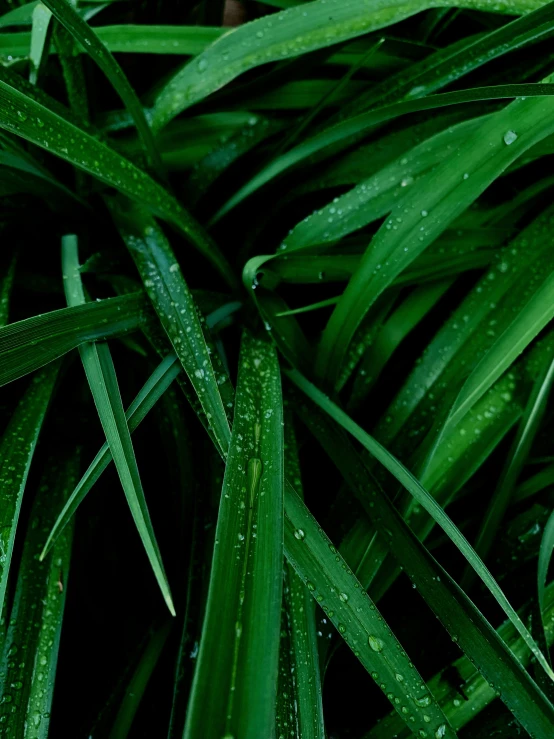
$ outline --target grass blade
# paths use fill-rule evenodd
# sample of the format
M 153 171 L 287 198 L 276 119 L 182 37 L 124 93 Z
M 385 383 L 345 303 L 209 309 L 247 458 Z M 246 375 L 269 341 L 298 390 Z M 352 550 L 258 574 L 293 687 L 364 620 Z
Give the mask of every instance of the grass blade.
M 292 683 L 289 710 L 284 719 L 285 726 L 290 726 L 290 715 L 294 716 L 296 721 L 296 734 L 304 739 L 324 739 L 326 735 L 323 715 L 322 692 L 315 618 L 315 602 L 306 585 L 288 561 L 285 562 L 284 599 L 284 608 L 286 616 L 286 625 L 289 636 L 288 665 L 288 676 Z M 302 498 L 302 490 L 300 464 L 296 439 L 294 431 L 292 414 L 285 414 L 285 475 L 288 480 L 293 480 L 298 496 Z
M 45 51 L 50 42 L 51 30 L 51 20 L 52 14 L 41 1 L 33 8 L 30 52 L 30 74 L 29 79 L 32 84 L 37 84 L 41 68 L 47 55 Z
M 78 454 L 74 454 L 60 465 L 51 459 L 33 506 L 23 550 L 1 667 L 4 676 L 1 688 L 0 717 L 3 734 L 24 739 L 46 739 L 48 734 L 63 618 L 67 591 L 73 532 L 70 526 L 56 544 L 47 562 L 39 562 L 37 556 L 43 535 L 48 529 L 53 510 L 62 503 L 74 484 L 78 470 Z M 18 650 L 22 650 L 17 659 L 13 656 Z
M 155 220 L 132 205 L 125 207 L 111 203 L 111 211 L 123 239 L 136 265 L 148 295 L 191 383 L 195 390 L 221 451 L 228 448 L 230 437 L 228 410 L 224 404 L 222 394 L 228 385 L 228 379 L 225 374 L 216 375 L 196 307 L 171 246 Z
M 466 539 L 444 511 L 413 475 L 378 442 L 357 425 L 354 421 L 311 383 L 294 370 L 285 373 L 306 395 L 363 445 L 405 488 L 433 518 L 457 547 L 486 586 L 506 615 L 512 622 L 549 677 L 554 681 L 554 674 L 547 661 L 523 623 L 482 561 Z
M 135 293 L 83 305 L 61 309 L 31 317 L 0 328 L 0 386 L 8 383 L 46 365 L 87 341 L 107 339 L 137 329 L 148 320 L 148 305 L 143 295 L 139 293 Z
M 171 384 L 181 370 L 175 355 L 168 355 L 158 366 L 149 378 L 129 407 L 125 415 L 130 433 L 133 433 Z M 78 507 L 113 459 L 113 455 L 107 442 L 105 442 L 89 466 L 87 470 L 69 497 L 53 526 L 44 545 L 40 558 L 43 560 L 55 542 L 74 515 Z
M 378 231 L 333 313 L 323 334 L 317 364 L 319 375 L 329 386 L 335 381 L 350 342 L 359 324 L 374 302 L 393 281 L 395 277 L 429 246 L 444 230 L 456 218 L 514 161 L 529 147 L 552 132 L 542 117 L 554 103 L 551 99 L 527 99 L 516 101 L 488 119 L 430 174 L 423 178 L 416 192 L 393 209 L 390 218 L 391 223 L 397 223 L 396 218 L 401 219 L 396 230 L 387 228 L 388 222 Z M 503 137 L 517 128 L 516 140 L 507 144 Z M 462 161 L 466 172 L 461 176 L 458 167 L 452 164 Z
M 160 157 L 149 125 L 147 121 L 141 104 L 135 92 L 118 63 L 94 31 L 67 0 L 44 0 L 44 4 L 58 20 L 73 36 L 83 47 L 94 61 L 104 73 L 122 100 L 132 117 L 150 160 L 159 175 L 163 177 L 163 169 Z
M 486 559 L 510 501 L 513 490 L 525 463 L 543 417 L 546 405 L 554 377 L 553 349 L 551 348 L 546 354 L 544 368 L 534 386 L 526 408 L 500 478 L 484 516 L 475 543 L 475 550 L 482 559 Z M 467 590 L 473 578 L 467 570 L 461 585 Z M 539 569 L 541 565 L 541 558 L 539 554 Z M 542 611 L 542 597 L 539 602 Z
M 311 405 L 308 417 L 301 415 L 340 471 L 391 552 L 416 586 L 417 590 L 447 630 L 451 637 L 470 658 L 490 684 L 494 685 L 502 699 L 531 735 L 547 739 L 553 722 L 554 708 L 514 655 L 499 638 L 486 619 L 416 537 L 394 507 L 389 497 L 380 487 L 338 426 Z
M 454 662 L 453 665 L 438 673 L 429 680 L 429 687 L 436 696 L 454 728 L 459 731 L 497 698 L 496 692 L 480 674 L 468 658 L 464 656 Z M 392 735 L 398 739 L 405 739 L 410 736 L 395 714 L 391 714 L 365 735 L 363 739 L 389 739 Z M 529 654 L 524 642 L 514 629 L 510 621 L 506 621 L 496 630 L 499 636 L 526 666 L 529 660 Z M 547 589 L 543 613 L 544 620 L 547 625 L 547 645 L 554 643 L 554 585 Z M 453 685 L 450 676 L 458 677 L 460 685 Z
M 16 531 L 24 492 L 31 464 L 41 430 L 54 388 L 59 368 L 58 364 L 51 364 L 34 377 L 12 416 L 0 442 L 0 619 L 4 613 L 6 589 L 13 553 Z
M 225 279 L 234 284 L 233 274 L 225 259 L 200 226 L 166 190 L 140 169 L 102 142 L 19 90 L 0 80 L 0 126 L 56 155 L 98 179 L 137 200 L 177 227 L 194 246 L 211 261 Z
M 347 644 L 381 688 L 400 716 L 410 727 L 416 736 L 452 737 L 456 736 L 434 698 L 428 691 L 405 651 L 393 635 L 375 606 L 325 534 L 294 492 L 287 486 L 285 501 L 285 552 L 288 560 L 306 583 L 307 587 Z
M 349 145 L 353 138 L 369 132 L 378 125 L 406 114 L 484 100 L 500 100 L 509 98 L 552 96 L 554 88 L 551 83 L 490 86 L 433 95 L 428 98 L 404 101 L 370 111 L 333 126 L 317 134 L 298 145 L 270 163 L 250 181 L 236 192 L 228 202 L 217 213 L 211 221 L 215 222 L 249 196 L 284 172 L 327 149 L 331 153 L 336 153 L 336 145 L 340 144 Z
M 283 454 L 282 407 L 279 369 L 276 354 L 269 344 L 245 335 L 242 343 L 233 430 L 226 467 L 216 533 L 216 542 L 202 637 L 190 699 L 184 735 L 185 739 L 220 739 L 225 735 L 256 739 L 263 736 L 271 736 L 274 730 L 281 615 L 283 536 Z
M 89 385 L 110 450 L 137 529 L 165 601 L 171 613 L 175 616 L 175 612 L 169 587 L 146 503 L 135 456 L 118 386 L 112 359 L 107 344 L 87 343 L 81 345 L 79 349 Z M 65 236 L 62 242 L 62 258 L 65 292 L 69 304 L 73 305 L 84 302 L 85 298 L 80 276 L 77 249 L 77 240 L 75 236 Z
M 262 64 L 293 57 L 346 41 L 390 25 L 429 8 L 429 3 L 413 0 L 408 4 L 392 9 L 389 5 L 380 3 L 369 9 L 365 0 L 317 0 L 275 15 L 270 15 L 240 27 L 218 40 L 196 59 L 178 71 L 157 96 L 153 110 L 152 126 L 157 130 L 188 107 L 224 86 L 239 75 Z M 538 6 L 521 0 L 508 6 L 497 5 L 494 10 L 522 14 L 534 9 Z M 456 5 L 477 9 L 484 6 L 478 0 L 457 0 Z M 433 6 L 450 7 L 448 0 L 435 0 Z M 332 18 L 332 29 L 327 26 L 330 13 Z M 484 9 L 490 10 L 490 6 L 485 5 Z
M 455 401 L 447 421 L 448 425 L 455 426 L 471 406 L 511 364 L 554 316 L 554 272 L 545 281 L 535 293 L 509 326 L 482 359 L 466 381 Z

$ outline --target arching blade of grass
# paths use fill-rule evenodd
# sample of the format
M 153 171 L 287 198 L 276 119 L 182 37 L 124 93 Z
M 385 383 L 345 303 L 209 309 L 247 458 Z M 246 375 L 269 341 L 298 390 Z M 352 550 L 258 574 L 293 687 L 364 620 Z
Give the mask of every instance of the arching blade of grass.
M 281 248 L 288 252 L 338 240 L 352 233 L 391 211 L 395 206 L 408 198 L 410 193 L 418 188 L 421 175 L 437 166 L 446 156 L 455 151 L 462 142 L 483 124 L 487 117 L 482 117 L 466 120 L 452 126 L 406 151 L 401 152 L 395 161 L 381 169 L 374 175 L 360 182 L 353 188 L 300 222 L 284 240 Z
M 452 4 L 446 0 L 436 0 L 430 4 L 415 0 L 398 8 L 382 2 L 369 9 L 365 0 L 317 0 L 275 15 L 271 15 L 242 26 L 218 40 L 194 61 L 177 72 L 157 96 L 153 110 L 153 127 L 159 129 L 188 107 L 224 86 L 239 75 L 260 65 L 304 54 L 366 34 L 397 22 L 431 7 L 448 7 Z M 523 14 L 539 7 L 538 3 L 521 1 L 504 5 L 502 2 L 493 8 L 476 0 L 457 0 L 456 6 Z M 333 26 L 328 25 L 330 16 Z
M 446 86 L 495 59 L 549 37 L 554 31 L 554 6 L 550 2 L 541 7 L 486 34 L 464 39 L 439 50 L 420 62 L 413 64 L 390 79 L 377 85 L 365 95 L 347 105 L 338 115 L 343 119 L 370 107 L 374 107 L 388 101 L 425 96 Z
M 551 83 L 503 85 L 478 88 L 438 94 L 428 98 L 403 101 L 359 115 L 326 129 L 301 143 L 270 163 L 234 194 L 216 214 L 212 220 L 215 222 L 253 193 L 283 173 L 313 156 L 328 149 L 331 154 L 335 151 L 334 145 L 351 142 L 352 138 L 368 132 L 377 125 L 406 114 L 484 100 L 498 100 L 511 98 L 552 96 L 554 88 Z M 550 128 L 546 134 L 551 133 Z
M 488 119 L 431 173 L 422 179 L 417 190 L 391 211 L 390 221 L 398 225 L 397 230 L 389 229 L 386 222 L 376 234 L 332 315 L 322 337 L 318 359 L 318 373 L 325 383 L 332 385 L 339 372 L 350 342 L 358 326 L 374 302 L 402 271 L 420 254 L 514 161 L 529 147 L 554 131 L 554 125 L 545 124 L 545 116 L 554 106 L 554 99 L 527 99 L 516 101 Z
M 175 610 L 144 495 L 130 434 L 122 403 L 112 358 L 107 344 L 86 342 L 79 347 L 81 357 L 89 385 L 106 438 L 131 512 L 142 542 L 165 601 L 171 613 L 175 616 Z M 77 240 L 75 236 L 65 236 L 62 241 L 62 264 L 66 297 L 70 305 L 75 305 L 85 302 L 85 297 L 79 271 Z
M 0 126 L 62 158 L 79 169 L 89 173 L 101 181 L 137 200 L 177 227 L 214 266 L 231 285 L 235 283 L 233 272 L 222 255 L 201 227 L 166 190 L 140 169 L 106 145 L 22 92 L 0 80 Z
M 511 364 L 554 316 L 554 273 L 549 276 L 487 353 L 470 375 L 460 392 L 450 412 L 447 424 L 454 427 L 472 405 Z
M 127 295 L 45 313 L 16 322 L 0 328 L 0 386 L 19 378 L 53 361 L 86 341 L 101 340 L 137 329 L 148 320 L 148 305 L 142 293 L 133 293 Z
M 455 733 L 407 655 L 376 608 L 323 531 L 292 489 L 287 485 L 285 500 L 285 552 L 288 559 L 349 647 L 381 688 L 398 713 L 416 736 L 456 737 Z
M 40 556 L 42 561 L 55 542 L 74 515 L 78 507 L 113 459 L 113 455 L 106 441 L 69 497 L 49 533 Z M 133 433 L 170 385 L 181 370 L 175 355 L 168 355 L 154 371 L 131 404 L 126 413 L 129 432 Z
M 443 407 L 453 402 L 452 394 L 457 392 L 468 373 L 473 370 L 494 344 L 496 337 L 505 331 L 533 294 L 549 276 L 550 270 L 549 254 L 554 242 L 551 237 L 554 211 L 549 208 L 536 218 L 497 254 L 490 267 L 429 342 L 423 354 L 381 419 L 375 427 L 375 436 L 398 456 L 412 453 L 414 446 L 413 429 L 419 429 L 417 438 L 429 431 L 434 414 L 429 408 L 437 403 Z M 429 249 L 435 249 L 437 242 Z
M 229 385 L 227 376 L 222 373 L 216 374 L 210 355 L 197 309 L 173 251 L 163 232 L 154 219 L 130 203 L 115 203 L 111 201 L 110 209 L 120 233 L 136 265 L 148 295 L 198 397 L 219 446 L 223 451 L 228 448 L 230 436 L 229 409 L 225 405 L 221 394 Z
M 340 428 L 325 416 L 318 417 L 318 410 L 314 409 L 310 427 L 356 496 L 390 550 L 424 599 L 447 630 L 452 638 L 468 656 L 531 735 L 545 739 L 550 735 L 554 712 L 554 708 L 523 668 L 517 658 L 497 635 L 483 615 L 468 598 L 416 537 L 400 516 L 387 495 L 373 477 Z M 511 622 L 520 620 L 518 614 Z
M 79 15 L 74 7 L 66 0 L 43 0 L 44 4 L 59 21 L 83 47 L 106 76 L 132 116 L 139 134 L 152 164 L 160 176 L 163 176 L 163 168 L 151 130 L 146 118 L 141 104 L 133 88 L 118 63 L 87 22 Z
M 79 454 L 75 453 L 61 463 L 50 459 L 30 515 L 30 523 L 27 529 L 6 639 L 0 665 L 4 677 L 1 685 L 0 719 L 4 735 L 29 739 L 46 739 L 49 727 L 67 589 L 73 534 L 72 526 L 65 530 L 46 562 L 39 562 L 38 557 L 42 539 L 51 522 L 53 509 L 61 504 L 75 483 L 78 470 Z M 64 703 L 60 700 L 60 712 Z
M 518 631 L 549 677 L 554 681 L 554 674 L 545 658 L 521 620 L 490 573 L 467 540 L 444 511 L 413 475 L 377 441 L 368 434 L 324 394 L 295 370 L 287 370 L 286 374 L 305 394 L 358 441 L 391 473 L 434 519 L 445 532 L 466 559 Z
M 294 570 L 290 562 L 285 562 L 284 585 L 283 595 L 287 629 L 289 636 L 289 678 L 292 684 L 290 694 L 290 711 L 282 717 L 283 727 L 290 726 L 292 715 L 295 719 L 297 735 L 306 739 L 324 739 L 326 735 L 324 721 L 322 699 L 322 691 L 315 618 L 315 602 L 306 585 Z M 293 480 L 298 495 L 302 498 L 302 488 L 300 464 L 297 445 L 291 412 L 285 415 L 285 473 L 287 480 Z
M 523 468 L 543 417 L 552 383 L 554 379 L 554 348 L 550 347 L 546 354 L 543 370 L 536 381 L 520 424 L 495 490 L 484 515 L 475 542 L 475 550 L 482 559 L 486 559 L 497 533 L 517 480 Z M 461 586 L 466 590 L 473 579 L 472 574 L 466 570 Z M 542 599 L 539 603 L 542 609 Z
M 58 372 L 59 364 L 49 364 L 49 366 L 33 377 L 28 388 L 20 401 L 7 426 L 0 442 L 0 619 L 4 614 L 6 589 L 13 553 L 16 531 L 24 492 L 31 464 L 39 436 L 52 395 Z
M 282 408 L 279 367 L 274 349 L 266 341 L 256 340 L 245 334 L 241 350 L 233 430 L 220 503 L 210 584 L 199 654 L 191 693 L 184 735 L 185 739 L 220 739 L 225 735 L 256 739 L 272 735 L 274 729 L 281 614 L 283 551 L 283 451 Z
M 431 678 L 428 683 L 431 690 L 438 700 L 454 728 L 459 731 L 497 698 L 496 692 L 479 673 L 469 659 L 465 656 L 456 660 L 453 664 Z M 363 739 L 390 739 L 393 735 L 397 739 L 408 739 L 409 735 L 396 714 L 390 714 L 365 735 Z M 511 622 L 506 621 L 497 630 L 498 635 L 525 666 L 529 663 L 529 654 L 524 642 L 515 630 Z M 542 614 L 546 628 L 547 645 L 551 645 L 554 641 L 554 584 L 547 587 Z M 459 685 L 455 685 L 449 677 L 459 677 Z

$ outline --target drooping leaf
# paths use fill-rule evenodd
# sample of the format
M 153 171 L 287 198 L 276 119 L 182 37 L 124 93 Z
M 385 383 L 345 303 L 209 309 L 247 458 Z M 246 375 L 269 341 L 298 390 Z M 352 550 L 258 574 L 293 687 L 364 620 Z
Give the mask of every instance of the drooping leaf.
M 0 328 L 0 385 L 4 385 L 37 369 L 62 356 L 86 341 L 100 340 L 135 330 L 148 320 L 148 306 L 143 294 L 135 293 L 74 307 L 65 308 L 31 317 Z

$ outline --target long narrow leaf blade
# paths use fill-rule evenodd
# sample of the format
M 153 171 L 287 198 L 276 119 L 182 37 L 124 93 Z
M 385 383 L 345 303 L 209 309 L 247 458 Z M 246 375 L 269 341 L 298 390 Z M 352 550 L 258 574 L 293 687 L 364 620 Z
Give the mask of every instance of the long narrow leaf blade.
M 110 450 L 137 529 L 165 601 L 171 614 L 176 615 L 167 579 L 145 499 L 137 464 L 111 355 L 107 343 L 86 343 L 78 347 L 89 385 Z M 65 236 L 62 241 L 62 257 L 64 277 L 64 286 L 68 302 L 73 305 L 85 300 L 80 277 L 76 236 Z
M 274 349 L 265 341 L 254 339 L 245 334 L 241 351 L 234 423 L 221 497 L 206 613 L 184 734 L 185 739 L 221 739 L 224 735 L 250 739 L 272 736 L 274 729 L 280 635 L 283 553 L 283 447 L 282 406 L 279 367 Z
M 13 553 L 16 531 L 24 492 L 31 464 L 46 413 L 53 391 L 59 368 L 59 364 L 51 364 L 35 376 L 11 418 L 0 443 L 0 618 L 3 614 L 6 590 Z
M 467 540 L 436 501 L 404 466 L 311 383 L 301 376 L 296 370 L 287 371 L 287 376 L 312 400 L 364 446 L 406 489 L 427 511 L 441 527 L 458 548 L 476 573 L 481 579 L 520 634 L 549 677 L 554 680 L 554 674 L 547 661 L 525 626 L 484 564 L 475 552 Z
M 220 449 L 226 451 L 229 445 L 230 428 L 227 409 L 221 395 L 229 385 L 225 374 L 216 374 L 193 298 L 182 274 L 180 266 L 167 239 L 155 220 L 131 205 L 124 209 L 121 205 L 112 204 L 111 210 L 114 219 L 136 265 L 148 295 L 183 367 L 198 397 Z

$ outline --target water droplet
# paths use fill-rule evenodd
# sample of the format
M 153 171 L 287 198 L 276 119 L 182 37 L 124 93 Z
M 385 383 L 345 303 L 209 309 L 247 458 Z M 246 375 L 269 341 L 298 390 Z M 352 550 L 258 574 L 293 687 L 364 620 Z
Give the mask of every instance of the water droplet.
M 348 600 L 348 595 L 345 593 L 340 593 L 339 595 L 339 599 L 344 603 L 346 603 Z
M 446 726 L 447 725 L 443 724 L 436 730 L 435 734 L 435 738 L 437 739 L 441 739 L 445 736 L 446 730 Z
M 426 707 L 430 705 L 431 703 L 431 699 L 429 695 L 428 694 L 419 698 L 414 698 L 414 702 L 420 707 Z
M 305 532 L 301 529 L 297 529 L 296 531 L 295 529 L 294 535 L 297 540 L 302 541 L 305 537 Z
M 384 644 L 382 640 L 377 637 L 373 635 L 368 635 L 368 642 L 371 649 L 376 652 L 380 652 L 384 649 Z
M 202 73 L 203 72 L 207 69 L 208 65 L 208 61 L 204 58 L 202 58 L 198 61 L 197 66 L 198 72 Z
M 426 210 L 422 210 L 421 212 L 421 216 L 423 217 L 427 217 L 428 215 L 428 211 Z
M 514 142 L 515 142 L 518 137 L 517 133 L 512 130 L 508 130 L 504 135 L 503 138 L 504 142 L 506 145 L 510 145 Z

